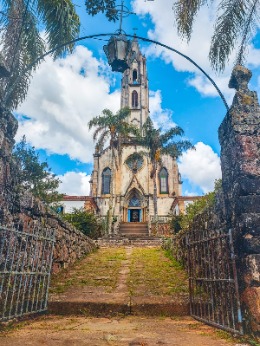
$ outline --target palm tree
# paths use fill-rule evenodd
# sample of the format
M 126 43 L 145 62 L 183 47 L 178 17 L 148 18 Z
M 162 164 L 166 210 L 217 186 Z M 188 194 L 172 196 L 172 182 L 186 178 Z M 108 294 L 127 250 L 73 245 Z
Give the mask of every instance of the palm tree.
M 149 151 L 143 151 L 139 153 L 148 157 L 151 163 L 151 169 L 150 176 L 153 180 L 153 191 L 154 213 L 156 224 L 156 228 L 157 230 L 158 217 L 157 194 L 157 169 L 161 166 L 162 162 L 162 155 L 169 155 L 176 159 L 181 155 L 183 151 L 192 148 L 194 148 L 190 142 L 186 140 L 180 140 L 176 141 L 173 139 L 177 136 L 183 136 L 184 132 L 180 127 L 176 126 L 172 128 L 165 132 L 163 132 L 160 128 L 157 130 L 149 116 L 143 126 L 143 136 L 137 137 L 137 143 L 142 146 L 147 148 Z
M 259 24 L 260 6 L 260 0 L 222 0 L 218 7 L 218 15 L 216 20 L 214 33 L 211 41 L 211 45 L 209 54 L 209 58 L 214 69 L 221 72 L 225 67 L 231 53 L 236 47 L 238 48 L 237 63 L 239 64 L 243 64 L 245 57 L 245 50 L 246 46 L 255 33 L 256 24 Z M 209 6 L 217 0 L 197 0 L 193 1 L 187 0 L 177 0 L 174 5 L 174 9 L 176 14 L 176 20 L 179 33 L 181 36 L 189 40 L 191 37 L 194 19 L 202 6 L 206 4 Z
M 127 117 L 129 116 L 130 112 L 129 108 L 122 108 L 115 114 L 110 110 L 105 108 L 102 112 L 102 115 L 94 117 L 88 124 L 90 129 L 96 126 L 96 128 L 93 134 L 93 139 L 97 142 L 96 147 L 99 152 L 102 151 L 107 141 L 109 141 L 109 146 L 111 150 L 111 170 L 112 174 L 110 182 L 109 214 L 108 215 L 108 226 L 109 234 L 111 231 L 112 219 L 113 211 L 112 213 L 113 203 L 113 180 L 115 173 L 115 169 L 119 170 L 118 169 L 118 164 L 121 158 L 122 140 L 129 138 L 131 135 L 138 136 L 139 132 L 137 128 L 126 121 Z
M 1 36 L 1 53 L 4 59 L 6 67 L 10 72 L 10 77 L 1 80 L 1 96 L 4 102 L 4 106 L 10 109 L 14 109 L 25 99 L 27 92 L 32 71 L 35 66 L 28 71 L 24 72 L 26 68 L 44 53 L 46 44 L 50 50 L 76 38 L 79 32 L 79 18 L 77 14 L 72 0 L 4 0 L 0 1 L 2 18 L 0 22 Z M 55 58 L 72 49 L 73 45 L 60 48 L 53 53 Z

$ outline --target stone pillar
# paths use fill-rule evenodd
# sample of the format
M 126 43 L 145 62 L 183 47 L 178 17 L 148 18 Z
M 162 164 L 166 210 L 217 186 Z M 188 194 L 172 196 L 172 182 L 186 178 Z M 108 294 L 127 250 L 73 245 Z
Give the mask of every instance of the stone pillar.
M 234 68 L 230 81 L 229 87 L 236 89 L 236 93 L 231 107 L 219 128 L 219 138 L 221 146 L 221 161 L 223 181 L 224 205 L 226 221 L 228 227 L 234 230 L 236 242 L 236 254 L 238 257 L 238 269 L 242 302 L 244 307 L 245 315 L 250 322 L 250 328 L 254 331 L 260 332 L 260 109 L 256 93 L 248 90 L 248 83 L 252 75 L 249 70 L 239 65 Z

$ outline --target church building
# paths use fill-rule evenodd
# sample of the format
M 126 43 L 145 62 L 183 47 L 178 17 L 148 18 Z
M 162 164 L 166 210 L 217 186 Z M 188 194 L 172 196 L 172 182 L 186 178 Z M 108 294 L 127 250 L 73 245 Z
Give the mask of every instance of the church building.
M 112 209 L 114 224 L 113 230 L 116 234 L 122 230 L 123 226 L 132 225 L 138 226 L 137 223 L 147 225 L 147 229 L 151 230 L 151 226 L 154 221 L 154 212 L 153 195 L 154 187 L 152 178 L 150 177 L 151 169 L 151 164 L 148 157 L 140 155 L 139 152 L 147 149 L 135 144 L 134 141 L 124 141 L 122 144 L 121 156 L 118 161 L 118 166 L 115 170 L 111 165 L 112 153 L 110 146 L 100 152 L 97 148 L 94 154 L 94 166 L 90 182 L 91 190 L 91 196 L 98 207 L 98 214 L 105 218 L 108 214 L 109 209 Z M 130 108 L 130 114 L 127 121 L 141 129 L 149 114 L 149 92 L 146 59 L 142 54 L 137 39 L 131 40 L 131 48 L 133 55 L 131 66 L 123 74 L 121 85 L 121 108 L 126 107 Z M 157 181 L 158 221 L 166 223 L 174 201 L 179 196 L 182 194 L 180 176 L 176 160 L 170 156 L 162 156 L 162 165 L 158 168 L 156 177 Z

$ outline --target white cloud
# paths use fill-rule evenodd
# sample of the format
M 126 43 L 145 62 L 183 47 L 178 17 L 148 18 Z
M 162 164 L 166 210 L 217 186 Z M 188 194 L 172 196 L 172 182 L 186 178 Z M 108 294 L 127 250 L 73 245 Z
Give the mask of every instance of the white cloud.
M 221 175 L 220 159 L 216 153 L 214 153 L 211 147 L 199 141 L 195 146 L 196 150 L 189 150 L 182 155 L 180 159 L 179 165 L 179 169 L 182 177 L 188 179 L 191 185 L 199 186 L 204 193 L 214 190 L 214 180 L 221 178 L 222 174 Z
M 94 116 L 99 115 L 104 108 L 108 108 L 116 112 L 120 106 L 120 92 L 116 91 L 110 94 L 110 85 L 112 81 L 105 64 L 93 57 L 92 52 L 82 46 L 77 46 L 73 54 L 69 55 L 65 58 L 54 61 L 49 57 L 41 65 L 35 74 L 29 89 L 28 95 L 25 101 L 18 110 L 20 124 L 16 138 L 20 139 L 24 133 L 28 141 L 37 148 L 42 148 L 46 150 L 50 153 L 67 154 L 73 159 L 78 159 L 83 162 L 92 162 L 93 144 L 92 136 L 88 128 L 88 121 Z M 31 119 L 25 121 L 21 115 L 25 115 Z
M 155 91 L 150 91 L 149 96 L 149 104 L 150 116 L 153 121 L 156 128 L 161 128 L 164 130 L 177 125 L 172 121 L 172 117 L 173 113 L 171 110 L 167 109 L 162 109 L 162 97 L 161 92 L 162 91 L 159 90 Z
M 89 195 L 90 191 L 90 184 L 89 186 L 90 175 L 88 175 L 82 172 L 76 173 L 78 172 L 74 172 L 70 171 L 72 172 L 67 172 L 63 175 L 56 176 L 62 181 L 62 182 L 59 187 L 59 192 L 62 193 L 66 193 L 67 195 L 78 196 L 84 196 Z
M 174 22 L 174 11 L 172 8 L 173 0 L 165 0 L 163 4 L 159 1 L 148 2 L 145 0 L 133 0 L 132 3 L 134 10 L 137 14 L 144 17 L 148 14 L 154 25 L 154 29 L 148 31 L 149 38 L 158 41 L 176 49 L 191 58 L 210 75 L 224 94 L 230 104 L 235 91 L 228 88 L 228 83 L 236 54 L 235 51 L 230 58 L 230 62 L 223 74 L 219 75 L 213 72 L 209 62 L 208 55 L 210 46 L 210 42 L 213 32 L 217 11 L 217 6 L 220 0 L 210 3 L 210 6 L 203 6 L 199 12 L 194 24 L 192 37 L 189 43 L 183 40 L 178 36 L 176 26 Z M 157 45 L 150 45 L 146 51 L 147 55 L 163 58 L 166 63 L 171 63 L 177 71 L 187 71 L 193 73 L 192 77 L 188 80 L 188 84 L 195 87 L 203 96 L 218 96 L 217 91 L 201 72 L 187 60 L 179 55 Z M 255 67 L 259 67 L 259 61 L 260 50 L 249 45 L 248 63 Z

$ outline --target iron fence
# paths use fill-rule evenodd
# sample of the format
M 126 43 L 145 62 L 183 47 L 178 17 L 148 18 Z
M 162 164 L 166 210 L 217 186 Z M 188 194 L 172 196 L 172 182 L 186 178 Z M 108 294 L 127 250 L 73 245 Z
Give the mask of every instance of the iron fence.
M 189 281 L 190 303 L 191 315 L 200 321 L 205 322 L 214 326 L 234 333 L 243 334 L 242 319 L 240 304 L 235 258 L 232 234 L 231 229 L 229 232 L 219 231 L 194 231 L 189 233 L 186 240 L 188 248 Z
M 8 228 L 0 226 L 0 321 L 3 321 L 29 314 L 47 311 L 48 291 L 50 280 L 50 274 L 52 265 L 53 249 L 55 241 L 55 231 L 52 229 L 44 229 L 39 226 L 32 224 L 21 231 L 19 226 Z

